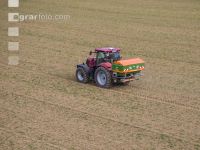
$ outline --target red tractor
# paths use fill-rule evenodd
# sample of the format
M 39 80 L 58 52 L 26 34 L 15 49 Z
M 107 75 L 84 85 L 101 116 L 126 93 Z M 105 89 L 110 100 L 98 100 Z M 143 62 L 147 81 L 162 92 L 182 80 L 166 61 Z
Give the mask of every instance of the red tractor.
M 94 52 L 90 51 L 90 56 L 87 58 L 86 63 L 80 64 L 77 65 L 76 75 L 77 81 L 81 82 L 82 83 L 87 83 L 92 80 L 94 80 L 97 86 L 104 88 L 109 88 L 112 84 L 113 83 L 128 83 L 133 80 L 138 79 L 142 75 L 141 72 L 144 68 L 144 62 L 143 60 L 139 58 L 123 60 L 122 59 L 120 55 L 120 48 L 113 48 L 109 47 L 107 48 L 96 48 Z

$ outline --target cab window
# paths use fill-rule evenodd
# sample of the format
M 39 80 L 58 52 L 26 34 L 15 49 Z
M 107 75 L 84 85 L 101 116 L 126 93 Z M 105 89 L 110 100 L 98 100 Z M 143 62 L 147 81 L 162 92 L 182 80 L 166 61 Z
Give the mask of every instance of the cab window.
M 97 55 L 97 64 L 99 64 L 105 61 L 105 54 L 102 52 L 98 52 Z

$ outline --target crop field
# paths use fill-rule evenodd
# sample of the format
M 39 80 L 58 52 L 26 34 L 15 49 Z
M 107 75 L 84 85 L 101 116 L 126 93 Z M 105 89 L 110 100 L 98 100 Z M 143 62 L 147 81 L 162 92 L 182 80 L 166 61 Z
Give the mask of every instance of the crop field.
M 94 150 L 99 149 L 110 150 L 150 150 L 171 149 L 200 150 L 200 0 L 194 0 L 84 0 L 20 0 L 20 8 L 8 8 L 6 0 L 0 1 L 0 28 L 0 119 L 0 150 L 34 150 L 38 149 L 45 150 Z M 145 60 L 145 67 L 144 76 L 139 80 L 131 82 L 128 86 L 121 85 L 106 89 L 96 87 L 94 83 L 86 84 L 77 83 L 75 76 L 76 64 L 84 62 L 88 55 L 89 51 L 97 47 L 106 47 L 104 46 L 120 47 L 123 58 L 134 58 L 139 57 Z M 9 23 L 8 18 L 8 12 L 18 12 L 22 14 L 54 14 L 70 15 L 70 19 L 66 21 L 33 20 Z M 17 26 L 20 30 L 19 37 L 7 37 L 8 26 Z M 8 52 L 8 41 L 20 41 L 19 52 Z M 19 65 L 8 65 L 8 58 L 11 54 L 19 56 Z

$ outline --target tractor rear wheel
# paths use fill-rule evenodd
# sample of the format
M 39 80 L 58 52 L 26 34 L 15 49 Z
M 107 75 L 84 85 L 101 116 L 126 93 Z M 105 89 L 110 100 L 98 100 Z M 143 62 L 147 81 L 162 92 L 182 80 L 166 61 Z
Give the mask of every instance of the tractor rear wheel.
M 95 79 L 95 83 L 96 81 L 97 86 L 104 88 L 109 88 L 111 86 L 112 82 L 111 77 L 111 73 L 103 67 L 100 67 L 96 69 L 94 77 Z
M 85 83 L 89 82 L 89 77 L 87 73 L 83 68 L 79 67 L 78 67 L 76 71 L 76 78 L 78 82 Z

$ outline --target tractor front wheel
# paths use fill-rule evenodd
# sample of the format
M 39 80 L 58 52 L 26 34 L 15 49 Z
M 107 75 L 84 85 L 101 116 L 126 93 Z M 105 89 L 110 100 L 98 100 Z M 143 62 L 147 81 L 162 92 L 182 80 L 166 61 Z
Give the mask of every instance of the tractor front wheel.
M 88 74 L 87 73 L 83 68 L 79 67 L 78 67 L 76 71 L 76 77 L 77 81 L 83 83 L 87 83 L 89 80 Z
M 111 75 L 110 72 L 103 67 L 98 67 L 100 68 L 97 68 L 95 72 L 95 76 L 93 77 L 95 77 L 95 81 L 98 86 L 104 88 L 108 88 L 110 87 L 112 83 L 111 79 Z

